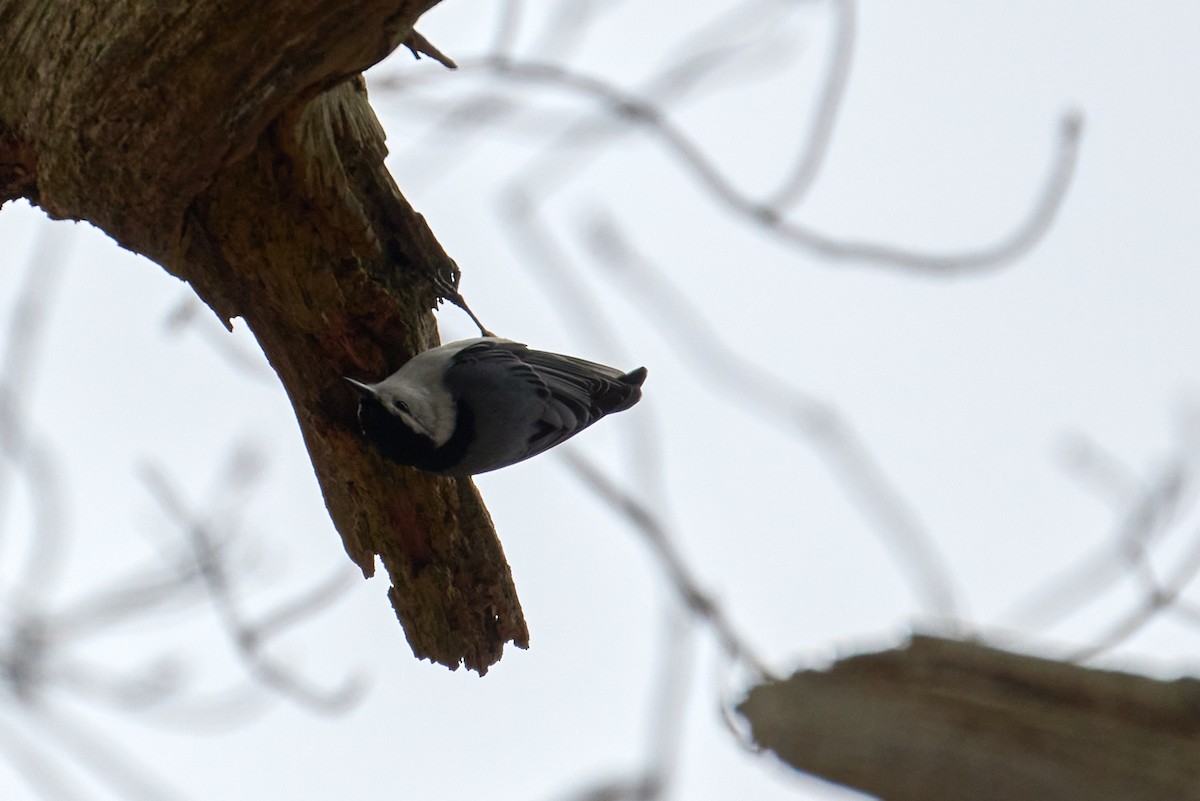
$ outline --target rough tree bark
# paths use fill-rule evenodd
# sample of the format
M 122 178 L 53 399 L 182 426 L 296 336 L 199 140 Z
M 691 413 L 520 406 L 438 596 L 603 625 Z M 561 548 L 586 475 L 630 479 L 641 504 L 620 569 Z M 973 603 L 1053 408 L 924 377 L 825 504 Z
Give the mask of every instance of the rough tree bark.
M 917 636 L 905 649 L 845 658 L 826 671 L 803 671 L 783 681 L 769 681 L 753 689 L 738 710 L 750 722 L 754 741 L 797 769 L 862 790 L 885 801 L 928 801 L 932 799 L 968 799 L 975 801 L 1184 801 L 1200 799 L 1200 680 L 1164 681 L 1015 654 L 972 643 Z
M 257 337 L 293 405 L 329 511 L 351 558 L 370 577 L 378 553 L 392 580 L 389 596 L 416 656 L 485 673 L 509 641 L 527 648 L 528 634 L 506 561 L 483 503 L 470 480 L 445 480 L 383 463 L 360 439 L 355 425 L 355 398 L 340 376 L 380 377 L 438 339 L 431 311 L 458 271 L 420 216 L 405 202 L 384 166 L 384 135 L 367 101 L 359 73 L 400 45 L 444 59 L 412 26 L 437 0 L 391 0 L 348 4 L 334 0 L 271 0 L 233 4 L 147 0 L 0 0 L 0 203 L 25 197 L 55 218 L 87 220 L 189 284 L 226 324 L 240 316 Z

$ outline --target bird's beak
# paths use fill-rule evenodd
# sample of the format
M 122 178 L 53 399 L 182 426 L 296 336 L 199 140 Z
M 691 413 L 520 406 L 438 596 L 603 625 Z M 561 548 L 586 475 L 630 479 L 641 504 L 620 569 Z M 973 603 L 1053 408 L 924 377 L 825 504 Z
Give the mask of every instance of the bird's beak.
M 376 393 L 371 386 L 347 377 L 343 377 L 345 381 L 352 385 L 360 395 L 367 397 L 374 397 Z

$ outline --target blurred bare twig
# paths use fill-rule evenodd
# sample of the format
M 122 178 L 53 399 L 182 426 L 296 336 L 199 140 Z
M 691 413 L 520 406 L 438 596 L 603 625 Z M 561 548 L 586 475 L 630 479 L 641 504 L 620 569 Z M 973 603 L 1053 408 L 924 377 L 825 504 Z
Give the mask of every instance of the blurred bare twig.
M 859 509 L 869 518 L 885 544 L 904 566 L 915 590 L 935 618 L 950 625 L 959 616 L 952 577 L 934 542 L 907 501 L 851 426 L 833 406 L 804 393 L 746 359 L 723 340 L 653 263 L 636 253 L 610 218 L 596 213 L 584 222 L 582 237 L 600 265 L 618 279 L 635 301 L 643 303 L 645 316 L 675 341 L 675 347 L 713 387 L 732 394 L 802 435 L 817 452 Z
M 55 743 L 59 751 L 69 755 L 74 762 L 87 770 L 121 797 L 137 801 L 169 801 L 184 797 L 165 780 L 155 776 L 145 760 L 135 758 L 132 752 L 116 744 L 111 738 L 89 730 L 76 718 L 64 719 L 55 711 L 44 709 L 30 718 L 48 741 Z M 43 790 L 51 785 L 42 784 Z
M 259 353 L 251 353 L 238 346 L 224 328 L 213 325 L 213 315 L 195 295 L 188 292 L 167 315 L 164 326 L 168 333 L 175 335 L 187 330 L 195 331 L 205 343 L 224 358 L 228 364 L 251 377 L 263 381 L 274 381 L 276 376 Z
M 182 655 L 149 656 L 139 665 L 114 667 L 89 655 L 88 643 L 134 621 L 181 611 L 193 612 L 212 601 L 252 676 L 296 700 L 331 709 L 354 700 L 354 683 L 339 695 L 322 696 L 300 682 L 291 670 L 266 661 L 260 652 L 265 640 L 312 617 L 347 586 L 343 574 L 286 603 L 251 626 L 237 617 L 230 589 L 232 570 L 226 556 L 226 532 L 186 530 L 193 537 L 186 548 L 173 543 L 163 547 L 156 562 L 101 582 L 95 590 L 57 598 L 72 542 L 68 498 L 63 486 L 63 460 L 50 435 L 38 429 L 27 407 L 36 392 L 36 370 L 42 363 L 47 321 L 67 264 L 65 245 L 71 240 L 62 224 L 48 226 L 28 266 L 16 299 L 0 366 L 0 511 L 5 548 L 19 557 L 0 561 L 0 753 L 41 797 L 56 799 L 89 797 L 87 778 L 119 796 L 157 801 L 179 796 L 116 740 L 86 730 L 77 715 L 63 713 L 63 702 L 84 701 L 126 715 L 174 708 L 181 723 L 188 715 L 239 722 L 263 707 L 245 693 L 214 704 L 189 695 L 189 661 Z M 253 488 L 257 462 L 243 453 L 233 460 L 212 512 L 232 527 Z M 30 510 L 29 525 L 14 510 L 19 504 Z
M 503 188 L 501 207 L 531 269 L 538 269 L 571 310 L 572 320 L 613 349 L 612 328 L 567 267 L 569 260 L 541 213 L 559 187 L 580 175 L 583 166 L 635 129 L 648 133 L 714 198 L 735 215 L 825 259 L 873 262 L 919 271 L 951 273 L 994 267 L 1011 262 L 1035 243 L 1050 224 L 1066 193 L 1077 154 L 1081 120 L 1076 113 L 1064 117 L 1060 147 L 1047 181 L 1024 222 L 992 246 L 946 256 L 887 244 L 840 240 L 804 225 L 787 215 L 811 189 L 825 159 L 849 80 L 855 37 L 855 3 L 837 0 L 824 4 L 830 24 L 829 64 L 816 96 L 808 127 L 777 187 L 761 197 L 741 190 L 719 165 L 674 118 L 671 108 L 737 73 L 771 62 L 770 52 L 795 53 L 794 39 L 780 39 L 800 7 L 822 5 L 750 0 L 725 6 L 665 47 L 664 61 L 634 90 L 572 67 L 570 47 L 544 53 L 538 46 L 518 48 L 522 6 L 505 4 L 491 52 L 462 62 L 460 75 L 517 87 L 548 88 L 586 99 L 593 105 L 579 112 L 555 112 L 566 121 L 530 135 L 534 156 Z M 958 615 L 950 576 L 912 509 L 850 426 L 832 406 L 802 394 L 747 363 L 738 352 L 719 340 L 609 219 L 588 220 L 583 239 L 602 265 L 628 282 L 638 281 L 636 295 L 654 303 L 650 319 L 662 322 L 677 344 L 723 386 L 792 425 L 807 439 L 907 566 L 929 610 L 947 622 Z M 446 101 L 446 113 L 430 135 L 432 139 L 497 130 L 526 115 L 546 112 L 532 92 L 525 95 L 470 91 Z M 593 18 L 590 3 L 567 3 L 548 25 L 543 43 L 584 36 Z M 412 90 L 418 83 L 443 78 L 405 75 L 372 82 L 392 93 Z
M 809 192 L 823 164 L 830 145 L 839 109 L 847 90 L 854 47 L 856 7 L 854 0 L 834 0 L 834 31 L 828 72 L 823 83 L 809 132 L 801 140 L 805 145 L 799 152 L 790 171 L 785 174 L 780 186 L 766 201 L 766 206 L 782 212 L 799 204 Z
M 928 614 L 951 630 L 965 623 L 957 588 L 936 543 L 881 460 L 834 404 L 799 389 L 756 364 L 736 342 L 723 338 L 664 273 L 639 251 L 634 236 L 602 211 L 588 216 L 570 240 L 561 227 L 556 200 L 588 180 L 586 168 L 604 156 L 624 159 L 617 147 L 636 135 L 659 146 L 667 161 L 734 224 L 763 231 L 799 252 L 828 263 L 873 265 L 936 277 L 967 274 L 1009 266 L 1040 242 L 1064 202 L 1079 154 L 1083 117 L 1075 111 L 1062 115 L 1046 175 L 1023 214 L 989 244 L 948 252 L 836 235 L 804 221 L 802 203 L 812 192 L 826 160 L 850 82 L 858 9 L 853 0 L 810 2 L 747 0 L 694 10 L 654 45 L 662 57 L 636 80 L 621 83 L 586 66 L 583 44 L 604 29 L 599 19 L 607 4 L 576 0 L 554 4 L 536 38 L 522 35 L 536 26 L 532 6 L 514 0 L 504 3 L 489 51 L 463 61 L 452 85 L 441 76 L 404 75 L 374 79 L 371 84 L 434 119 L 415 149 L 414 170 L 427 179 L 454 168 L 466 141 L 508 133 L 531 154 L 500 186 L 497 206 L 522 262 L 561 303 L 556 304 L 573 325 L 611 352 L 622 352 L 624 344 L 571 258 L 582 249 L 606 279 L 615 279 L 696 375 L 799 436 L 813 451 L 892 554 Z M 801 53 L 795 22 L 801 9 L 821 13 L 824 72 L 815 90 L 799 100 L 808 107 L 800 134 L 769 188 L 748 189 L 721 152 L 709 146 L 705 129 L 688 124 L 683 105 L 717 89 L 747 86 L 752 75 L 778 77 Z M 574 450 L 563 453 L 573 473 L 645 538 L 692 617 L 713 631 L 729 659 L 765 673 L 763 665 L 747 648 L 742 634 L 688 572 L 656 509 L 623 489 L 621 480 L 605 473 Z M 1148 595 L 1184 612 L 1179 573 L 1157 581 L 1144 551 L 1149 543 L 1129 539 L 1122 569 L 1137 571 Z M 578 799 L 658 798 L 663 788 L 651 773 L 602 784 Z M 738 147 L 753 148 L 767 140 L 766 131 L 744 130 Z M 594 208 L 619 208 L 625 197 L 587 198 Z M 449 140 L 457 147 L 431 158 Z M 630 59 L 648 55 L 637 48 Z
M 682 611 L 691 620 L 681 620 L 670 607 L 665 618 L 667 634 L 659 664 L 659 679 L 648 705 L 651 716 L 651 735 L 642 769 L 632 775 L 611 778 L 565 795 L 563 801 L 658 801 L 669 791 L 677 765 L 681 746 L 684 709 L 688 697 L 687 686 L 691 670 L 691 622 L 711 629 L 730 663 L 749 667 L 757 679 L 770 675 L 749 649 L 717 603 L 705 593 L 688 569 L 667 528 L 649 507 L 618 487 L 612 478 L 576 450 L 566 447 L 558 452 L 576 477 L 603 502 L 625 518 L 629 525 L 645 539 L 657 561 L 663 566 Z
M 717 603 L 701 587 L 691 573 L 663 523 L 654 512 L 611 482 L 609 478 L 576 450 L 565 446 L 559 451 L 572 472 L 599 497 L 623 516 L 630 525 L 642 535 L 665 570 L 672 586 L 690 612 L 710 627 L 731 661 L 745 664 L 761 676 L 771 676 L 770 672 L 744 640 Z
M 939 253 L 875 241 L 838 238 L 787 216 L 810 189 L 827 152 L 841 100 L 848 87 L 854 39 L 855 6 L 852 0 L 830 2 L 833 36 L 831 63 L 818 96 L 812 122 L 778 188 L 761 196 L 742 191 L 687 130 L 671 119 L 671 105 L 707 86 L 726 72 L 769 50 L 763 45 L 778 33 L 779 25 L 754 28 L 755 39 L 731 45 L 753 20 L 788 18 L 801 4 L 745 2 L 718 14 L 715 24 L 674 51 L 641 91 L 629 90 L 541 54 L 513 55 L 511 30 L 502 34 L 492 53 L 460 62 L 460 75 L 563 91 L 590 100 L 598 111 L 581 113 L 561 126 L 541 126 L 550 133 L 534 136 L 535 154 L 530 164 L 519 172 L 504 198 L 536 199 L 528 212 L 547 202 L 554 189 L 579 173 L 584 162 L 597 158 L 614 141 L 638 129 L 658 140 L 670 157 L 698 182 L 704 193 L 724 206 L 738 220 L 764 229 L 788 243 L 828 261 L 873 264 L 924 273 L 955 274 L 998 268 L 1010 264 L 1031 249 L 1048 229 L 1062 203 L 1073 176 L 1082 128 L 1082 114 L 1072 110 L 1060 120 L 1057 148 L 1048 176 L 1024 219 L 990 245 L 953 253 Z M 461 133 L 497 128 L 535 107 L 535 101 L 475 92 L 464 99 L 452 99 L 436 140 L 449 128 Z M 372 84 L 395 94 L 426 81 L 446 82 L 442 76 L 392 76 L 376 80 Z M 759 13 L 744 13 L 750 6 Z
M 1187 463 L 1191 455 L 1177 452 L 1149 481 L 1143 481 L 1101 449 L 1083 438 L 1077 438 L 1072 442 L 1070 467 L 1072 474 L 1100 490 L 1104 500 L 1114 505 L 1118 518 L 1112 537 L 1092 554 L 1082 556 L 1064 571 L 1027 595 L 1004 617 L 1023 625 L 1050 626 L 1101 594 L 1131 569 L 1146 578 L 1147 556 L 1154 543 L 1169 530 L 1187 483 L 1193 483 Z
M 642 765 L 632 775 L 606 779 L 563 795 L 561 801 L 655 801 L 668 796 L 677 770 L 682 743 L 685 707 L 689 694 L 689 682 L 694 671 L 692 621 L 684 617 L 688 612 L 671 604 L 665 616 L 666 631 L 663 640 L 663 651 L 660 655 L 657 680 L 648 704 L 650 735 Z
M 26 482 L 36 532 L 34 538 L 40 547 L 26 549 L 26 562 L 15 578 L 18 584 L 11 592 L 11 602 L 18 605 L 34 602 L 44 587 L 51 585 L 60 566 L 57 556 L 68 528 L 59 466 L 53 453 L 44 441 L 34 434 L 27 418 L 26 405 L 36 385 L 36 371 L 41 364 L 50 308 L 65 273 L 72 238 L 68 232 L 51 233 L 46 229 L 39 238 L 14 304 L 0 369 L 0 534 L 4 536 L 8 518 L 14 513 L 13 486 L 20 478 Z
M 295 700 L 329 710 L 354 701 L 359 684 L 351 683 L 338 694 L 321 695 L 299 681 L 292 671 L 269 662 L 259 652 L 265 640 L 307 619 L 330 603 L 346 586 L 344 574 L 287 603 L 252 627 L 235 618 L 227 586 L 212 586 L 214 574 L 227 579 L 229 569 L 220 543 L 208 536 L 202 560 L 198 553 L 164 553 L 164 565 L 118 578 L 108 587 L 52 610 L 28 597 L 9 607 L 0 627 L 0 742 L 0 752 L 16 763 L 33 786 L 46 798 L 80 797 L 54 778 L 61 770 L 52 766 L 63 760 L 75 762 L 105 785 L 130 798 L 159 799 L 175 796 L 119 747 L 81 729 L 78 721 L 55 713 L 55 697 L 65 694 L 131 713 L 183 699 L 186 688 L 186 664 L 182 657 L 152 659 L 142 666 L 115 672 L 76 654 L 87 639 L 137 618 L 195 607 L 209 596 L 215 604 L 252 676 Z M 35 746 L 32 732 L 18 736 L 4 724 L 9 714 L 21 716 L 54 742 Z M 224 707 L 233 717 L 242 718 L 257 705 L 242 700 L 235 708 Z M 217 707 L 204 708 L 193 703 L 193 712 L 211 715 Z
M 290 668 L 270 659 L 263 649 L 266 642 L 297 621 L 309 618 L 343 593 L 351 585 L 352 571 L 340 568 L 328 579 L 255 622 L 248 621 L 240 610 L 230 575 L 217 549 L 211 528 L 203 513 L 192 512 L 159 469 L 145 464 L 141 471 L 142 479 L 163 510 L 186 534 L 202 581 L 220 621 L 250 674 L 266 685 L 306 705 L 322 711 L 341 711 L 358 701 L 364 688 L 361 676 L 348 679 L 335 689 L 325 690 L 313 686 L 303 680 Z
M 1113 507 L 1117 516 L 1115 530 L 1107 542 L 1025 596 L 1006 617 L 1025 626 L 1048 627 L 1099 598 L 1124 578 L 1132 581 L 1136 592 L 1135 604 L 1088 643 L 1071 651 L 1066 658 L 1078 661 L 1090 660 L 1124 643 L 1161 615 L 1168 614 L 1191 623 L 1200 623 L 1200 608 L 1183 594 L 1200 573 L 1200 527 L 1195 520 L 1200 498 L 1200 470 L 1196 469 L 1200 451 L 1200 427 L 1194 420 L 1185 421 L 1177 446 L 1151 474 L 1144 478 L 1098 445 L 1080 435 L 1070 439 L 1067 450 L 1069 473 Z M 1154 550 L 1177 544 L 1181 538 L 1187 538 L 1171 555 L 1169 568 L 1158 570 L 1153 563 Z

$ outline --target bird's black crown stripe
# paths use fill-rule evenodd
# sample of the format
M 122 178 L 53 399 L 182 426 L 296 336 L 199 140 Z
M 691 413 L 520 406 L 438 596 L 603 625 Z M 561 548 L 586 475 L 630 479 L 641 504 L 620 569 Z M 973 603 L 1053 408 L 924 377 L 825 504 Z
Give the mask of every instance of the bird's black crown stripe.
M 450 439 L 439 449 L 429 437 L 412 429 L 401 419 L 389 411 L 375 399 L 369 397 L 362 400 L 359 412 L 359 420 L 364 436 L 377 447 L 386 458 L 397 463 L 436 473 L 451 472 L 453 468 L 461 462 L 474 436 L 474 417 L 464 405 L 459 408 L 456 428 Z

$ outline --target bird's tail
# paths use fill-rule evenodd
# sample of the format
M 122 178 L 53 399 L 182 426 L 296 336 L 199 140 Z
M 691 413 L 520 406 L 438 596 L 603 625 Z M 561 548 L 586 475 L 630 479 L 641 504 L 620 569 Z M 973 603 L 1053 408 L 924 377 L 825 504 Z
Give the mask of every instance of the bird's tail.
M 606 414 L 623 411 L 631 407 L 641 399 L 642 395 L 640 388 L 649 373 L 645 367 L 641 367 L 617 377 L 616 381 L 602 397 L 597 399 L 599 406 L 604 409 Z
M 640 367 L 623 375 L 618 380 L 621 382 L 632 386 L 639 387 L 643 384 L 648 374 L 647 367 Z

